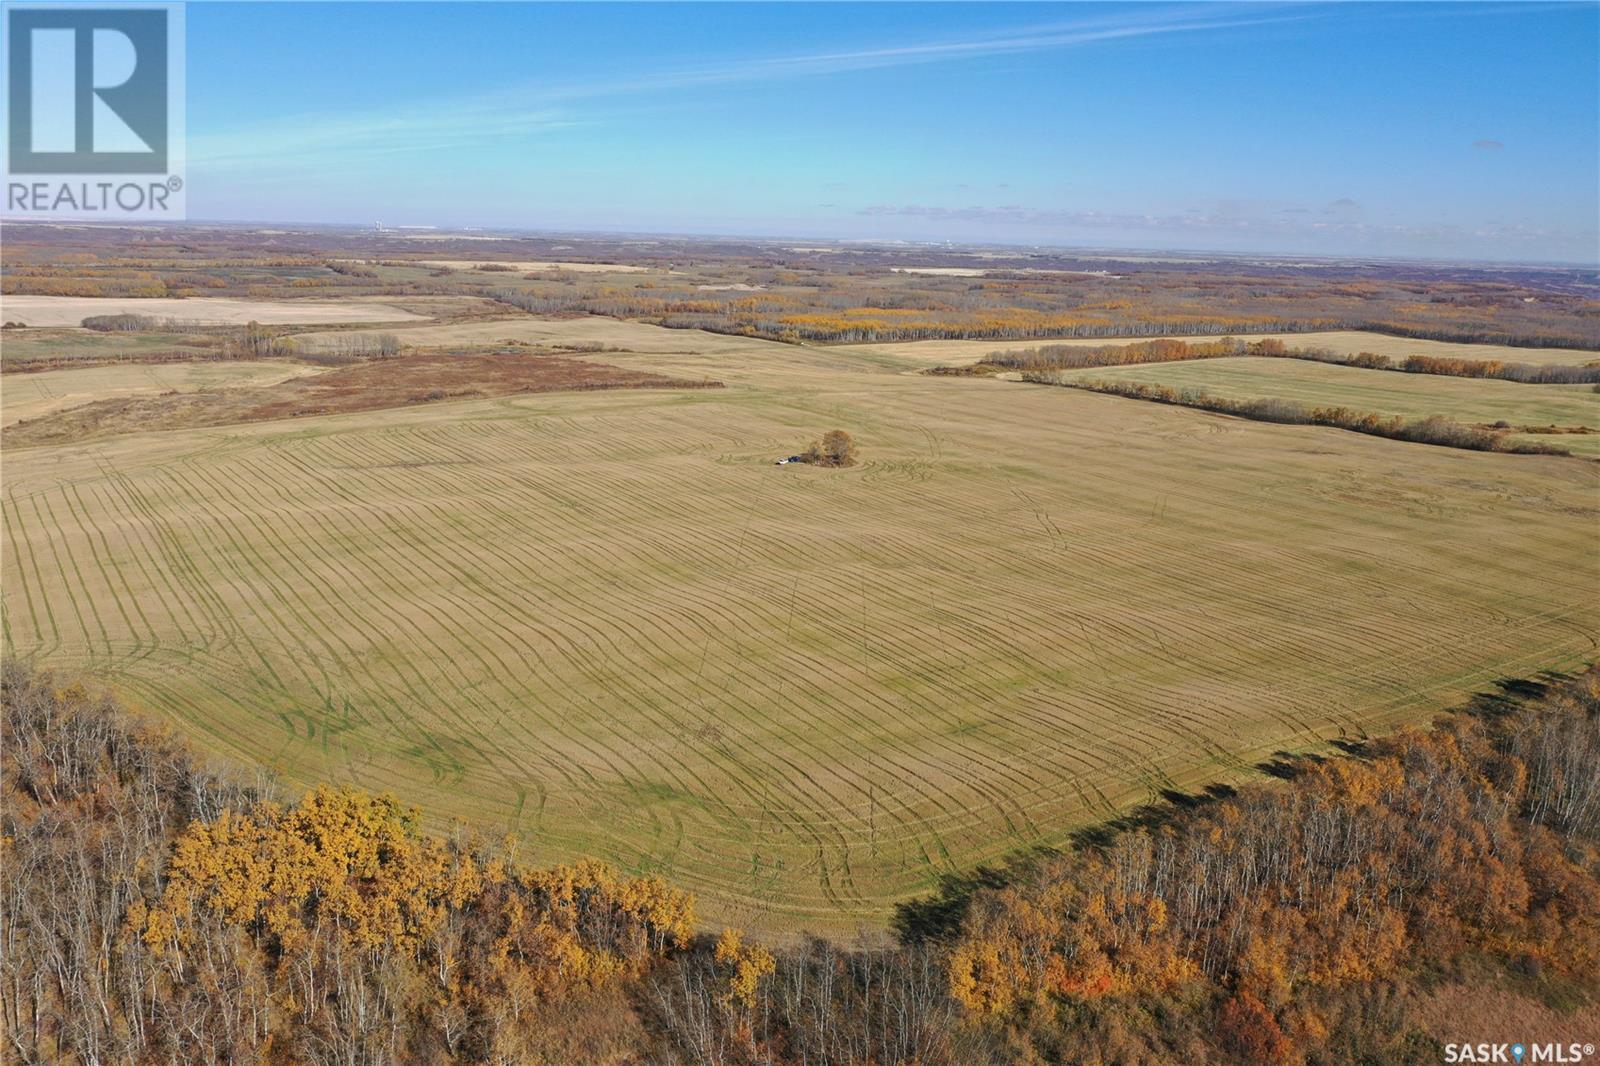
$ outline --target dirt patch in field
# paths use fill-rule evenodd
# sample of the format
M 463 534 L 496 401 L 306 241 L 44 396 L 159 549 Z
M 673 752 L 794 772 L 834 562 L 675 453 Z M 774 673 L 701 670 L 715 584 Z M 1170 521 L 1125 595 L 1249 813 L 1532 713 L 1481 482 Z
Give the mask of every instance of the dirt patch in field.
M 299 417 L 331 415 L 458 399 L 538 392 L 641 388 L 721 388 L 721 381 L 681 379 L 558 355 L 523 351 L 481 352 L 436 352 L 369 361 L 311 377 L 296 378 L 261 387 L 105 399 L 5 427 L 4 446 L 14 448 L 70 442 L 124 433 L 231 424 Z

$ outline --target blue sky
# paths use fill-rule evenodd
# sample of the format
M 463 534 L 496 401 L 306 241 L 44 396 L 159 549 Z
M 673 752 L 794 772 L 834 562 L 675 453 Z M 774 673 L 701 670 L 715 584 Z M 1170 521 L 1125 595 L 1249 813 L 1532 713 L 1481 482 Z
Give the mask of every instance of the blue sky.
M 1600 6 L 1592 4 L 712 4 L 188 4 L 189 217 L 200 218 L 706 233 L 1595 262 L 1600 186 Z

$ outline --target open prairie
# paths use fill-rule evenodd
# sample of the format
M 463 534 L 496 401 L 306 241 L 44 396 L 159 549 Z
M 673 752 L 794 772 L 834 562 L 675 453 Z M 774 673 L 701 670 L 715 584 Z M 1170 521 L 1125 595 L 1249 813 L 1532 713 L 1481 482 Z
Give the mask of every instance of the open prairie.
M 596 855 L 696 890 L 709 915 L 778 934 L 883 924 L 894 904 L 980 862 L 1064 841 L 1071 829 L 1162 794 L 1244 777 L 1274 755 L 1419 719 L 1498 678 L 1575 665 L 1595 652 L 1600 463 L 1417 446 L 1321 428 L 1267 425 L 1069 390 L 915 374 L 931 360 L 895 347 L 806 347 L 607 320 L 520 320 L 397 330 L 406 343 L 463 343 L 463 334 L 614 347 L 596 358 L 629 370 L 727 382 L 727 389 L 514 395 L 6 451 L 5 641 L 43 663 L 101 678 L 219 752 L 274 768 L 294 784 L 333 779 L 393 790 L 437 815 L 520 835 L 540 861 Z M 864 461 L 849 471 L 772 465 L 835 425 L 854 433 Z
M 1513 434 L 1513 439 L 1539 439 L 1590 457 L 1600 457 L 1600 396 L 1591 385 L 1536 385 L 1493 379 L 1475 379 L 1374 370 L 1279 358 L 1240 357 L 1062 371 L 1062 380 L 1136 382 L 1195 389 L 1229 400 L 1283 399 L 1307 406 L 1345 406 L 1355 410 L 1411 419 L 1440 415 L 1468 424 L 1490 424 L 1503 421 L 1515 427 L 1588 428 L 1591 434 Z

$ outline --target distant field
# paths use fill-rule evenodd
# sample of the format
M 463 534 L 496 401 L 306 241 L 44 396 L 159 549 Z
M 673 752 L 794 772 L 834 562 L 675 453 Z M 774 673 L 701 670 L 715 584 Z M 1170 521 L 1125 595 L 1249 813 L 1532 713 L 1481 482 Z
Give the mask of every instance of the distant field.
M 939 267 L 893 267 L 891 272 L 927 276 L 966 277 L 980 277 L 998 273 L 1027 275 L 1034 274 L 1083 274 L 1092 273 L 1106 277 L 1115 276 L 1106 271 L 1056 270 L 1029 268 L 1001 268 Z
M 1243 776 L 1273 754 L 1418 719 L 1493 680 L 1575 665 L 1596 648 L 1600 466 L 1566 459 L 1469 453 L 1310 427 L 1267 425 L 1067 390 L 911 374 L 928 361 L 875 350 L 800 347 L 595 319 L 447 327 L 621 345 L 629 352 L 597 357 L 620 367 L 729 382 L 725 390 L 551 393 L 126 436 L 6 454 L 3 612 L 6 644 L 51 666 L 90 671 L 216 751 L 276 768 L 292 783 L 351 780 L 524 839 L 536 862 L 591 855 L 670 875 L 712 916 L 777 933 L 883 923 L 895 902 L 1015 849 L 1063 843 L 1070 829 L 1160 794 Z M 772 465 L 835 425 L 856 434 L 864 465 L 844 472 Z
M 31 327 L 52 326 L 77 326 L 88 316 L 129 313 L 172 318 L 195 324 L 242 324 L 252 320 L 272 324 L 299 324 L 422 321 L 422 317 L 379 302 L 347 300 L 253 300 L 211 297 L 177 298 L 116 298 L 49 296 L 20 294 L 0 296 L 0 320 L 22 322 Z
M 562 270 L 580 273 L 642 273 L 651 272 L 653 268 L 644 266 L 580 262 L 507 260 L 428 260 L 418 261 L 417 265 L 468 270 L 491 266 L 507 267 L 519 271 L 533 271 Z
M 194 363 L 108 365 L 66 370 L 6 375 L 0 382 L 0 423 L 5 425 L 97 400 L 126 396 L 155 395 L 174 390 L 184 392 L 216 388 L 266 384 L 320 372 L 317 367 L 278 362 L 218 361 Z
M 1537 364 L 1582 365 L 1600 361 L 1600 351 L 1553 348 L 1524 348 L 1490 344 L 1467 344 L 1403 338 L 1361 331 L 1330 331 L 1297 333 L 1238 334 L 1249 339 L 1276 338 L 1293 347 L 1326 348 L 1346 355 L 1367 351 L 1400 360 L 1412 355 L 1462 359 L 1488 359 Z M 1097 346 L 1134 338 L 1112 338 L 1006 341 L 942 340 L 863 345 L 857 347 L 925 361 L 929 364 L 975 362 L 991 352 L 1022 349 L 1059 344 Z M 1170 339 L 1190 341 L 1217 340 L 1216 336 L 1183 336 Z
M 564 319 L 518 317 L 380 330 L 360 330 L 297 334 L 296 342 L 314 350 L 320 341 L 364 334 L 391 333 L 405 345 L 419 347 L 476 345 L 483 346 L 514 342 L 548 345 L 565 344 L 596 345 L 655 353 L 758 352 L 771 356 L 796 351 L 788 346 L 695 330 L 668 329 L 600 316 L 582 316 Z
M 1062 371 L 1062 379 L 1128 381 L 1204 389 L 1215 396 L 1239 400 L 1278 398 L 1313 406 L 1341 406 L 1409 419 L 1441 415 L 1466 423 L 1510 422 L 1513 426 L 1586 426 L 1600 431 L 1600 396 L 1591 385 L 1530 385 L 1491 379 L 1472 379 L 1368 370 L 1280 358 L 1229 358 L 1221 359 Z M 1576 454 L 1600 457 L 1600 435 L 1513 435 L 1516 440 L 1539 440 L 1572 450 Z

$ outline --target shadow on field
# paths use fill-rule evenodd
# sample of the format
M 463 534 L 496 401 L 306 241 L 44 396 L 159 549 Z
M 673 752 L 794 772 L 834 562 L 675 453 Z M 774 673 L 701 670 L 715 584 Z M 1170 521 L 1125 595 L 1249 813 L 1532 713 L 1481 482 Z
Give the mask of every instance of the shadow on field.
M 897 904 L 891 926 L 900 943 L 910 945 L 952 939 L 958 934 L 975 896 L 985 890 L 999 889 L 1020 882 L 1045 861 L 1072 850 L 1109 848 L 1124 831 L 1160 829 L 1211 805 L 1238 795 L 1237 788 L 1216 782 L 1195 793 L 1162 788 L 1159 801 L 1141 805 L 1122 815 L 1070 832 L 1067 847 L 1036 846 L 1008 854 L 998 865 L 983 865 L 969 872 L 941 874 L 937 888 L 930 895 Z M 1566 672 L 1544 671 L 1530 678 L 1503 677 L 1492 682 L 1490 689 L 1478 692 L 1453 711 L 1441 712 L 1440 717 L 1455 713 L 1489 720 L 1512 712 L 1525 703 L 1543 698 L 1551 686 L 1576 676 Z M 1262 775 L 1288 781 L 1327 761 L 1338 757 L 1366 759 L 1371 756 L 1373 738 L 1339 738 L 1328 742 L 1340 755 L 1278 751 L 1255 767 Z

